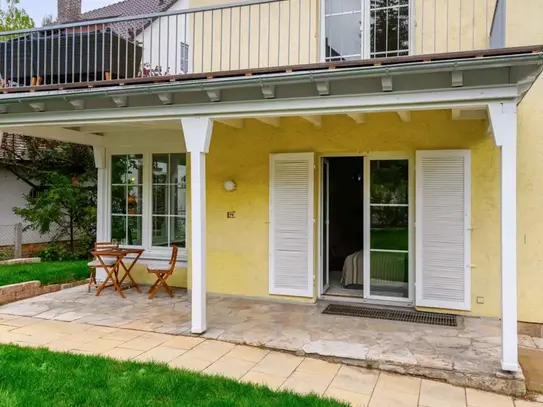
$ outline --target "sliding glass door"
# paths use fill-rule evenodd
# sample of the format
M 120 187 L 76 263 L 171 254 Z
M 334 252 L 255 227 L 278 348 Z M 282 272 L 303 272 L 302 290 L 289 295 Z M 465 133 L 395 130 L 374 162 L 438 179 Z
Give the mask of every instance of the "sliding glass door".
M 366 196 L 365 225 L 365 288 L 364 293 L 366 298 L 405 300 L 410 299 L 410 220 L 410 170 L 408 157 L 374 157 L 370 156 L 366 158 L 365 169 L 366 176 L 365 183 Z

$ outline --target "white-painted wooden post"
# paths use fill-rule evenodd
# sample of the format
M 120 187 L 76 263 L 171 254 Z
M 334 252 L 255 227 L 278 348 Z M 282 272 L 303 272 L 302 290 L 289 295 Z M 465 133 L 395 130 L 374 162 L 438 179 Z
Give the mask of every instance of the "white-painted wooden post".
M 106 241 L 106 227 L 107 221 L 105 208 L 107 204 L 107 166 L 105 148 L 101 147 L 93 146 L 93 150 L 95 163 L 95 167 L 97 168 L 97 215 L 96 236 L 96 240 L 101 242 Z M 106 273 L 104 269 L 98 268 L 96 274 L 97 281 L 104 281 L 106 277 Z
M 190 208 L 191 224 L 191 235 L 190 246 L 192 281 L 191 329 L 192 333 L 199 334 L 203 333 L 207 330 L 206 317 L 206 163 L 205 159 L 209 149 L 213 124 L 212 120 L 207 117 L 194 117 L 181 119 L 186 148 L 190 155 L 190 182 L 191 204 Z
M 518 346 L 517 329 L 517 163 L 517 106 L 515 101 L 506 103 L 490 103 L 488 108 L 492 131 L 495 139 L 496 145 L 500 147 L 501 155 L 501 189 L 500 193 L 501 201 L 501 298 L 502 312 L 502 370 L 514 372 L 519 371 L 517 344 Z

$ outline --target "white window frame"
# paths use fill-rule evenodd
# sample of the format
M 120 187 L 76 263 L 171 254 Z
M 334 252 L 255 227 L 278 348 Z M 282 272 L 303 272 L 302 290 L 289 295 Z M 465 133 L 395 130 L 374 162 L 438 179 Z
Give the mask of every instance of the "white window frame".
M 360 31 L 363 39 L 362 44 L 361 55 L 361 59 L 371 59 L 370 49 L 371 51 L 371 37 L 370 0 L 358 0 L 362 3 L 361 8 L 361 15 L 360 17 L 363 24 Z M 320 0 L 320 48 L 320 62 L 326 62 L 326 19 L 325 0 Z M 415 48 L 415 0 L 409 0 L 409 38 L 408 55 L 413 55 Z M 349 14 L 348 11 L 342 14 Z
M 112 173 L 111 162 L 112 156 L 120 155 L 141 154 L 143 157 L 143 169 L 142 232 L 142 245 L 134 246 L 123 246 L 126 247 L 134 247 L 146 250 L 141 257 L 142 260 L 148 259 L 153 260 L 169 260 L 171 256 L 171 247 L 162 247 L 152 246 L 152 158 L 153 154 L 172 154 L 176 153 L 189 155 L 186 151 L 179 150 L 173 151 L 167 149 L 161 150 L 143 151 L 140 149 L 112 149 L 107 151 L 106 156 L 106 177 L 103 194 L 105 202 L 103 206 L 103 215 L 105 219 L 105 241 L 111 241 L 112 226 L 111 217 L 111 187 Z M 179 247 L 178 260 L 184 262 L 188 261 L 188 252 L 187 247 L 183 248 Z M 187 207 L 186 220 L 190 215 L 187 201 Z M 188 232 L 186 228 L 186 232 L 185 242 L 188 243 Z M 187 189 L 189 188 L 187 178 Z
M 415 158 L 413 153 L 401 152 L 377 152 L 375 153 L 370 153 L 364 156 L 364 242 L 364 298 L 371 300 L 379 300 L 410 304 L 414 303 L 415 251 L 414 220 L 415 200 Z M 371 210 L 370 190 L 371 184 L 371 160 L 408 160 L 408 234 L 409 238 L 408 247 L 408 252 L 409 258 L 408 263 L 409 271 L 408 294 L 407 298 L 371 295 L 371 268 L 370 264 L 371 248 L 371 218 L 370 220 Z
M 149 240 L 148 242 L 150 250 L 170 250 L 171 246 L 166 247 L 153 245 L 153 237 L 152 233 L 153 229 L 152 222 L 154 216 L 167 218 L 168 226 L 168 230 L 170 227 L 170 222 L 172 218 L 185 218 L 185 246 L 187 243 L 188 234 L 187 231 L 187 220 L 188 216 L 187 205 L 188 201 L 186 193 L 185 198 L 185 216 L 177 215 L 171 215 L 170 213 L 163 215 L 155 215 L 153 212 L 153 195 L 152 193 L 153 185 L 166 186 L 171 187 L 175 185 L 179 185 L 179 183 L 175 184 L 168 182 L 164 184 L 153 184 L 153 178 L 152 169 L 151 167 L 150 181 L 150 204 L 149 209 L 150 213 L 149 232 Z M 185 154 L 185 166 L 188 170 L 188 163 L 187 161 L 188 153 L 174 152 L 163 153 L 153 152 L 150 155 L 150 163 L 152 167 L 153 155 L 168 155 L 168 167 L 170 164 L 170 158 L 172 154 Z M 186 175 L 185 187 L 186 185 L 185 191 L 187 191 L 188 183 L 188 172 Z M 168 244 L 171 244 L 171 235 L 169 232 L 168 237 Z M 179 248 L 181 251 L 183 248 Z M 144 170 L 145 172 L 145 165 Z

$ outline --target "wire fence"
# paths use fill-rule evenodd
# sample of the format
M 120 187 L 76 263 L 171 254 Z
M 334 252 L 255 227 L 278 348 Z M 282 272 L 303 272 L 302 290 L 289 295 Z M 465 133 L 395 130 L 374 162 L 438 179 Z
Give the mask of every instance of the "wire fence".
M 32 257 L 48 246 L 53 241 L 52 236 L 45 234 L 41 234 L 39 231 L 30 229 L 25 229 L 23 223 L 15 223 L 17 224 L 4 225 L 0 225 L 0 261 L 18 258 Z

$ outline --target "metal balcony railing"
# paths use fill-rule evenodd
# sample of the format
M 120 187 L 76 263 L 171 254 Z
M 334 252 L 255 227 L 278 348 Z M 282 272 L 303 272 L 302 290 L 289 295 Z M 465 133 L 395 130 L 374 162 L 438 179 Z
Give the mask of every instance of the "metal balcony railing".
M 219 6 L 204 7 L 122 18 L 114 18 L 0 33 L 0 72 L 3 87 L 21 87 L 69 84 L 193 73 L 208 73 L 348 60 L 482 49 L 490 47 L 490 33 L 495 17 L 497 0 L 253 0 L 248 2 Z

